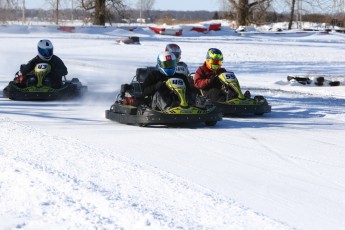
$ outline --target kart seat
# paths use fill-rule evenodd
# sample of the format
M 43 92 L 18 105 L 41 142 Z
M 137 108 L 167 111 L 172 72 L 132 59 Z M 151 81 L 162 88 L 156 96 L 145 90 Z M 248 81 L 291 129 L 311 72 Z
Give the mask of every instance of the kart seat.
M 137 68 L 136 73 L 136 78 L 138 82 L 143 83 L 146 78 L 148 74 L 147 72 L 147 68 Z
M 138 82 L 143 83 L 144 81 L 148 75 L 148 73 L 156 69 L 156 67 L 147 67 L 145 68 L 137 68 L 136 73 L 136 78 Z

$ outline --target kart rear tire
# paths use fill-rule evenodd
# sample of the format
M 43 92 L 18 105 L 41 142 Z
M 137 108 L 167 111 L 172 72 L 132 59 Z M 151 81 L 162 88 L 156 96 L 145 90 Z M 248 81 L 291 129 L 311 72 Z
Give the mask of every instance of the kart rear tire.
M 207 126 L 215 126 L 217 122 L 218 121 L 206 121 L 205 124 Z
M 144 114 L 145 110 L 145 108 L 141 106 L 138 106 L 137 111 L 137 115 L 143 116 L 142 115 Z M 137 124 L 141 127 L 146 127 L 147 125 L 148 124 L 141 123 Z

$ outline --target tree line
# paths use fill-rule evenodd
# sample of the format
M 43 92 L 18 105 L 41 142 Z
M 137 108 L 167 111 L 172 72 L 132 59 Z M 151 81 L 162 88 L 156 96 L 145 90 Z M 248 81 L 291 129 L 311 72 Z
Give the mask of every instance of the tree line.
M 289 24 L 288 29 L 291 29 L 293 20 L 301 21 L 303 16 L 304 20 L 309 19 L 318 20 L 316 21 L 327 20 L 322 22 L 333 21 L 337 21 L 341 26 L 345 19 L 344 15 L 345 5 L 345 0 L 227 0 L 228 5 L 230 10 L 234 13 L 237 21 L 239 25 L 246 25 L 257 22 L 266 18 L 268 14 L 272 13 L 272 7 L 273 3 L 282 2 L 289 6 L 289 13 L 288 20 Z
M 26 0 L 0 0 L 0 21 L 20 20 L 26 18 L 38 18 L 41 20 L 54 21 L 58 24 L 60 20 L 77 19 L 97 25 L 105 25 L 106 23 L 135 22 L 139 17 L 145 22 L 156 22 L 160 21 L 172 23 L 177 20 L 191 21 L 199 20 L 222 19 L 229 19 L 235 21 L 237 25 L 263 24 L 273 22 L 289 22 L 289 29 L 291 29 L 292 22 L 298 20 L 302 20 L 302 14 L 304 21 L 323 23 L 328 23 L 334 25 L 342 26 L 345 22 L 344 5 L 344 0 L 239 0 L 219 0 L 223 10 L 214 12 L 206 11 L 167 11 L 153 10 L 154 6 L 155 0 L 138 0 L 134 8 L 125 4 L 125 0 L 74 0 L 70 1 L 64 0 L 45 0 L 50 7 L 48 10 L 38 9 L 27 9 L 23 11 L 23 4 Z M 278 1 L 287 6 L 289 10 L 282 13 L 276 12 L 272 5 Z M 63 4 L 71 4 L 75 7 L 69 8 L 63 7 Z M 302 9 L 302 2 L 304 7 Z

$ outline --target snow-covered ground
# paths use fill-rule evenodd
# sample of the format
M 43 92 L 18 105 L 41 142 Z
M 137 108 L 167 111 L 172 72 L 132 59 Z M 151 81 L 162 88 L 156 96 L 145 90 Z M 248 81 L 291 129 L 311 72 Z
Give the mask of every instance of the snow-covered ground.
M 208 33 L 186 32 L 180 37 L 156 35 L 150 29 L 139 27 L 133 32 L 113 27 L 77 27 L 74 33 L 68 33 L 57 30 L 54 26 L 10 26 L 0 26 L 0 89 L 4 88 L 22 63 L 26 62 L 36 54 L 36 45 L 39 39 L 46 38 L 51 40 L 55 47 L 55 54 L 63 59 L 68 68 L 68 78 L 77 77 L 90 88 L 83 99 L 64 102 L 22 102 L 0 97 L 0 229 L 22 228 L 27 229 L 276 229 L 338 230 L 345 229 L 345 94 L 344 77 L 336 77 L 342 84 L 337 87 L 304 86 L 286 81 L 288 74 L 325 74 L 331 77 L 345 75 L 345 35 L 336 33 L 324 34 L 315 33 L 291 34 L 247 34 L 241 36 L 224 27 L 221 31 Z M 182 49 L 182 60 L 186 62 L 192 72 L 203 62 L 208 48 L 215 47 L 221 49 L 224 55 L 224 67 L 235 72 L 243 88 L 266 97 L 272 106 L 272 113 L 261 116 L 226 117 L 214 127 L 206 127 L 202 124 L 178 128 L 166 127 L 152 127 L 144 128 L 119 124 L 105 119 L 104 112 L 114 101 L 121 84 L 130 82 L 137 67 L 152 66 L 167 43 L 177 43 Z M 118 45 L 114 41 L 129 36 L 140 36 L 141 45 Z

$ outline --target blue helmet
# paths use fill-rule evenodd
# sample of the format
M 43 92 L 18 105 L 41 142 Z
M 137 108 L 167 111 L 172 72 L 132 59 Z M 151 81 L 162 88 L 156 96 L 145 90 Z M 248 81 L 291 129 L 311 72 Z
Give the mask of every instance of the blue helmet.
M 177 62 L 176 64 L 176 59 L 175 55 L 171 52 L 163 52 L 159 54 L 157 58 L 157 67 L 161 73 L 167 76 L 172 76 L 175 74 L 176 68 Z
M 46 40 L 40 40 L 38 43 L 37 48 L 38 46 L 38 55 L 41 59 L 45 61 L 49 61 L 52 58 L 53 54 L 53 46 L 51 42 L 52 41 Z

